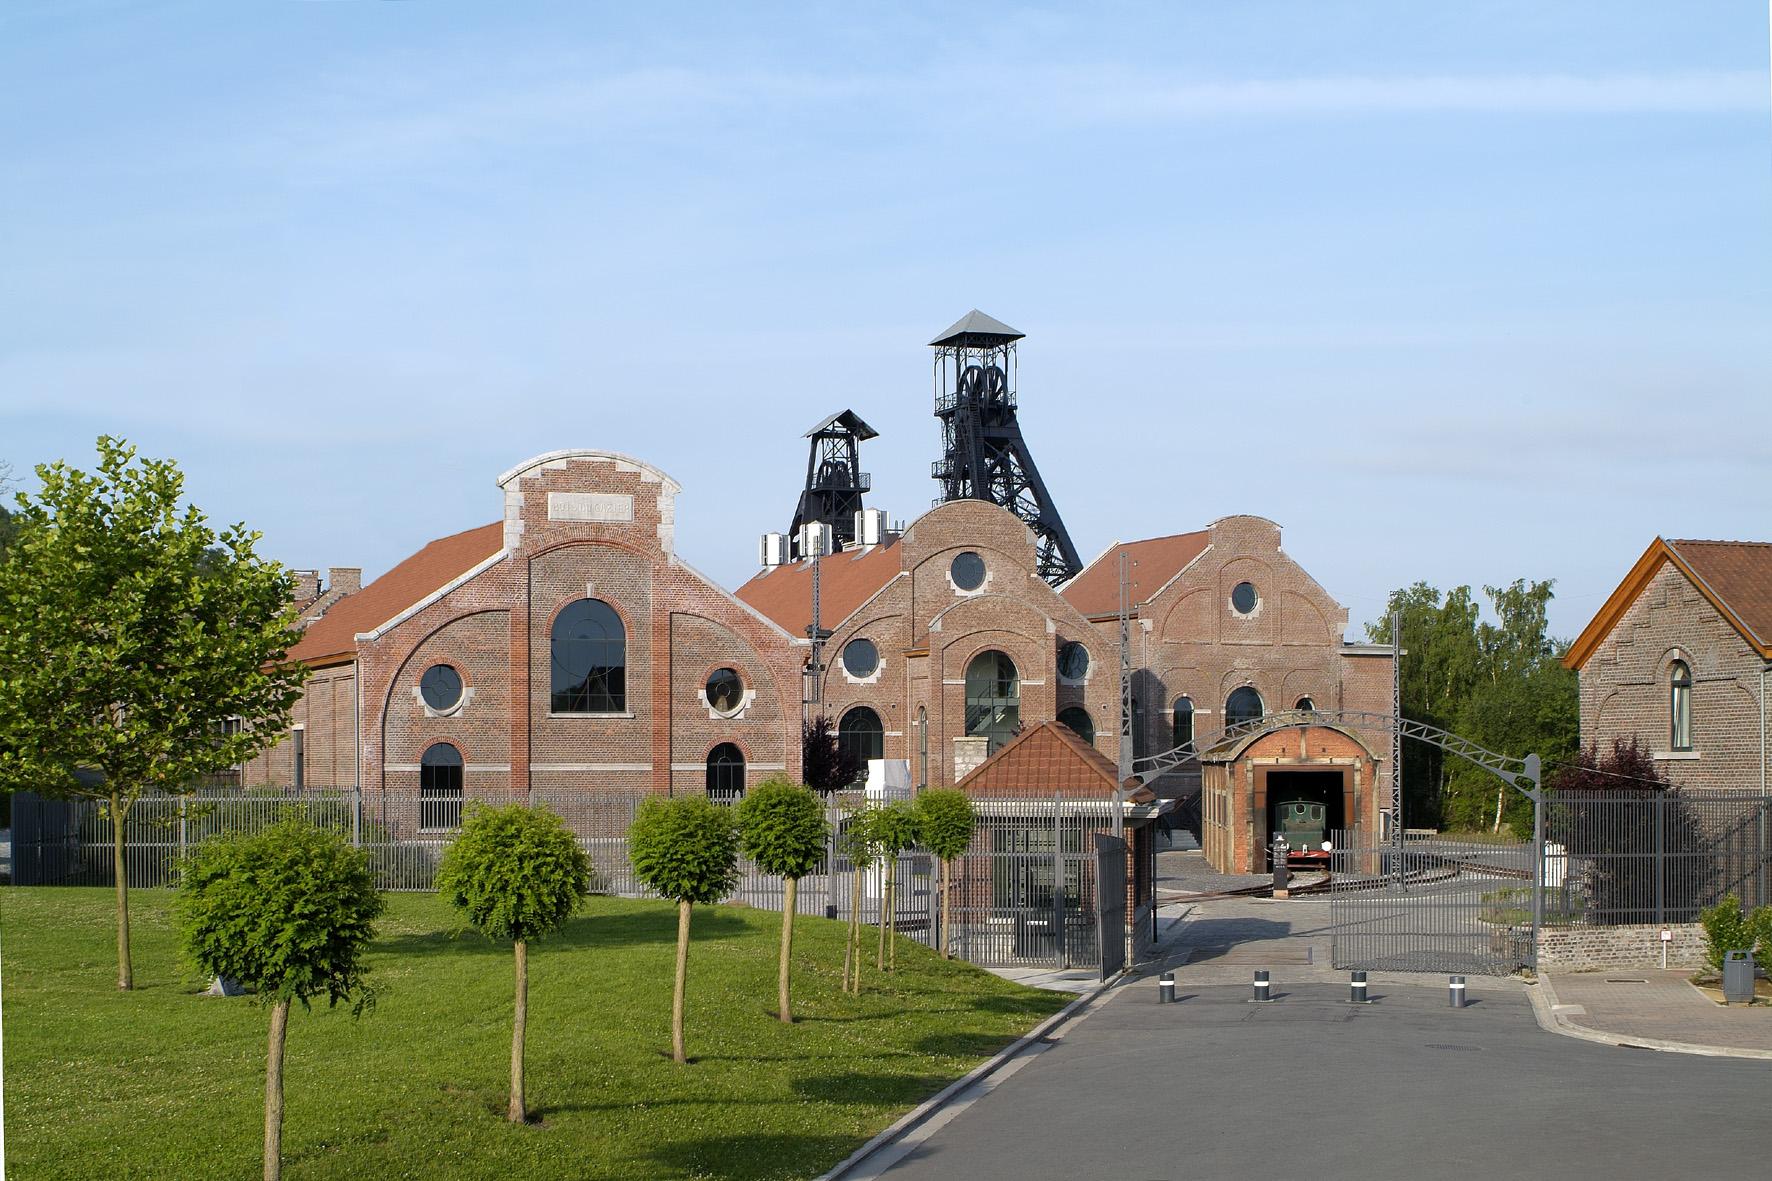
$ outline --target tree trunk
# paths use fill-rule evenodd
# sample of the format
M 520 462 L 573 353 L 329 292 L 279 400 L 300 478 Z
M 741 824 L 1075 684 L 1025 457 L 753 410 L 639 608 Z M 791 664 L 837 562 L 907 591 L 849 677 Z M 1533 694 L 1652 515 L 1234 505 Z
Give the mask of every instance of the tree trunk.
M 790 877 L 784 880 L 784 898 L 778 972 L 778 989 L 779 1017 L 782 1022 L 791 1024 L 793 1019 L 790 1004 L 790 960 L 796 904 L 797 879 Z
M 951 958 L 951 928 L 950 923 L 951 863 L 943 859 L 942 864 L 940 929 L 941 955 L 944 960 Z
M 672 1006 L 672 1048 L 674 1060 L 679 1063 L 687 1063 L 684 1041 L 684 1014 L 690 928 L 691 904 L 688 900 L 680 900 L 679 905 L 676 967 Z
M 510 1122 L 525 1123 L 526 1115 L 524 1069 L 524 1055 L 527 1007 L 527 967 L 526 940 L 519 939 L 514 942 L 515 974 L 515 993 L 513 1034 L 511 1056 L 511 1087 L 507 1116 Z
M 263 1175 L 264 1181 L 279 1181 L 281 1173 L 280 1149 L 284 1106 L 283 1083 L 283 1060 L 290 1003 L 289 999 L 279 999 L 272 1008 L 269 1028 L 266 1081 Z
M 887 916 L 892 900 L 893 873 L 882 861 L 882 872 L 883 878 L 881 908 L 877 922 L 877 944 L 876 971 L 884 972 L 886 964 L 886 938 Z
M 852 891 L 849 946 L 853 949 L 853 962 L 854 982 L 851 988 L 847 971 L 851 958 L 846 950 L 846 966 L 845 989 L 858 995 L 860 988 L 861 962 L 861 909 L 865 888 L 865 869 L 858 863 L 854 870 L 854 887 Z
M 887 971 L 895 971 L 896 967 L 896 856 L 892 863 L 892 875 L 889 879 L 887 894 L 889 900 L 888 911 L 887 944 L 888 952 Z
M 130 943 L 128 897 L 125 857 L 124 815 L 120 792 L 113 790 L 110 799 L 113 834 L 113 853 L 117 914 L 118 989 L 132 990 L 133 980 Z

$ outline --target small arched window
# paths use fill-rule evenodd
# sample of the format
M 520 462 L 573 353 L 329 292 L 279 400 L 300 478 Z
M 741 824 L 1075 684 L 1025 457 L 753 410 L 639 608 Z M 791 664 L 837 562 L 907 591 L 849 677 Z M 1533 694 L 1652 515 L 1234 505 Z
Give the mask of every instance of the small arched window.
M 742 752 L 734 743 L 721 743 L 711 750 L 706 759 L 706 788 L 709 798 L 717 803 L 728 804 L 734 803 L 743 796 L 745 785 L 745 760 Z
M 1072 706 L 1060 711 L 1056 720 L 1070 729 L 1086 742 L 1093 743 L 1095 738 L 1095 728 L 1091 718 L 1087 711 L 1080 707 Z
M 463 791 L 463 759 L 458 749 L 450 743 L 440 742 L 429 746 L 422 754 L 420 772 L 420 829 L 445 830 L 460 828 Z
M 883 758 L 884 729 L 879 715 L 870 707 L 858 706 L 846 712 L 838 723 L 838 749 L 854 754 L 858 768 L 858 778 L 865 777 L 869 760 Z
M 1675 660 L 1670 668 L 1670 680 L 1671 748 L 1675 751 L 1688 751 L 1692 749 L 1691 693 L 1692 679 L 1689 667 L 1684 661 Z
M 1188 696 L 1181 696 L 1173 703 L 1172 746 L 1178 748 L 1192 743 L 1194 739 L 1194 704 Z
M 551 636 L 552 684 L 551 710 L 558 714 L 624 713 L 626 709 L 625 690 L 625 628 L 615 610 L 602 600 L 587 598 L 570 603 L 556 619 Z
M 1265 714 L 1265 707 L 1259 694 L 1252 686 L 1242 686 L 1233 691 L 1227 699 L 1225 709 L 1225 725 L 1229 727 L 1244 722 L 1259 720 Z
M 1295 704 L 1294 709 L 1298 711 L 1314 712 L 1316 708 L 1314 701 L 1311 697 L 1307 695 L 1299 698 Z

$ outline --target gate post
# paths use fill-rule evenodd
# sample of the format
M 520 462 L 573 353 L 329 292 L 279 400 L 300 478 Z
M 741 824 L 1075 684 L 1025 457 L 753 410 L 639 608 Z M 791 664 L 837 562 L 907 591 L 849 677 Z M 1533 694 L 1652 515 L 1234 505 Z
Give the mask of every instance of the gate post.
M 1541 762 L 1537 754 L 1528 754 L 1524 761 L 1524 773 L 1532 785 L 1528 793 L 1533 805 L 1533 850 L 1534 862 L 1533 875 L 1531 965 L 1536 976 L 1539 966 L 1539 949 L 1543 920 L 1545 865 L 1545 841 L 1543 807 Z

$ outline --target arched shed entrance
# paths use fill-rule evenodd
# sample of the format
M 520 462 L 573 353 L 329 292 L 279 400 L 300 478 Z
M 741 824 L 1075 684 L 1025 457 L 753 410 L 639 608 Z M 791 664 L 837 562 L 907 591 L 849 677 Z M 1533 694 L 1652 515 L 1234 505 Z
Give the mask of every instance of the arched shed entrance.
M 1258 731 L 1208 748 L 1200 753 L 1202 773 L 1202 847 L 1207 862 L 1224 873 L 1261 873 L 1270 869 L 1268 852 L 1274 833 L 1289 825 L 1295 834 L 1318 823 L 1326 834 L 1336 829 L 1359 828 L 1376 832 L 1383 804 L 1375 791 L 1378 757 L 1356 733 L 1336 725 L 1318 723 L 1265 732 Z

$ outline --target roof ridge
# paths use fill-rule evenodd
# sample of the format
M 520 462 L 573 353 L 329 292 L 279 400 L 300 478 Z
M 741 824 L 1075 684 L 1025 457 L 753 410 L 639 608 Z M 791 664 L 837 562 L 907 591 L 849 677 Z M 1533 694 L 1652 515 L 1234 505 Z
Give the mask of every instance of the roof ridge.
M 1685 538 L 1670 538 L 1665 540 L 1671 545 L 1715 545 L 1749 547 L 1772 547 L 1772 541 L 1715 539 Z

